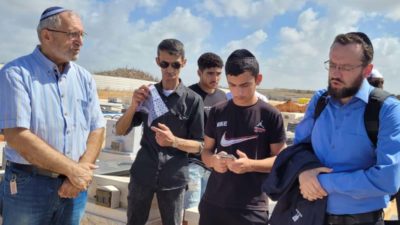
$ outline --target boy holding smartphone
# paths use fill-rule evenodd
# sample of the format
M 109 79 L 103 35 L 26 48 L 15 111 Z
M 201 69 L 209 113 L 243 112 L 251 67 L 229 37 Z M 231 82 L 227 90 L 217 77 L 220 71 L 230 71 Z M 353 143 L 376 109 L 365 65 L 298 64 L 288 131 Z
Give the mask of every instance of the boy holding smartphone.
M 271 169 L 276 156 L 285 146 L 285 134 L 283 120 L 279 111 L 269 104 L 258 99 L 255 94 L 256 86 L 262 81 L 262 76 L 259 71 L 258 61 L 252 53 L 245 49 L 235 50 L 228 58 L 225 68 L 228 83 L 233 99 L 212 108 L 206 125 L 204 143 L 204 150 L 202 154 L 202 159 L 207 166 L 213 169 L 199 207 L 200 218 L 199 225 L 213 225 L 226 224 L 235 225 L 258 224 L 268 224 L 268 204 L 267 197 L 261 190 L 262 183 Z M 213 149 L 217 149 L 216 154 Z

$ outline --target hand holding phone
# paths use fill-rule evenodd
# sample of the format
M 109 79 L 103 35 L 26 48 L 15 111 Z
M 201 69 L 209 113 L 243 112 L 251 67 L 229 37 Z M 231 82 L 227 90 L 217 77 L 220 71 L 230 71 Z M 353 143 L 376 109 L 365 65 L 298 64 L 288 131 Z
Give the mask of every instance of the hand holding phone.
M 220 158 L 227 159 L 235 160 L 236 158 L 234 155 L 226 153 L 225 151 L 222 151 L 217 154 Z

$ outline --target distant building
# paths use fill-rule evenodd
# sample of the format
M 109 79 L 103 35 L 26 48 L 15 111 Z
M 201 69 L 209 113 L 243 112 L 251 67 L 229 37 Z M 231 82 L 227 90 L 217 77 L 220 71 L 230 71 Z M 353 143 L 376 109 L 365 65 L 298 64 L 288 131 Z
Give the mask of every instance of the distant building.
M 104 90 L 125 91 L 133 91 L 143 85 L 147 85 L 149 84 L 156 83 L 155 82 L 136 79 L 119 77 L 101 75 L 97 75 L 93 74 L 94 79 L 96 83 L 98 91 L 99 90 Z

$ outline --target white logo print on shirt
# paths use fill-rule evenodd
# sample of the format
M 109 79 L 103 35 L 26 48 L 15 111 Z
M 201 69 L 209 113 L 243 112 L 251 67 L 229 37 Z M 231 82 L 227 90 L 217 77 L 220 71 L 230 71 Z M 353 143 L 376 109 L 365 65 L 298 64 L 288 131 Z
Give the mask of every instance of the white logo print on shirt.
M 254 128 L 254 132 L 257 133 L 262 133 L 266 131 L 265 127 L 263 125 L 263 121 L 260 121 Z
M 217 122 L 217 128 L 220 127 L 226 127 L 227 125 L 227 121 L 219 121 L 221 122 Z
M 226 133 L 225 131 L 222 137 L 220 142 L 221 146 L 226 147 L 246 141 L 250 140 L 255 139 L 259 136 L 258 135 L 246 136 L 237 138 L 233 138 L 227 139 L 226 137 Z

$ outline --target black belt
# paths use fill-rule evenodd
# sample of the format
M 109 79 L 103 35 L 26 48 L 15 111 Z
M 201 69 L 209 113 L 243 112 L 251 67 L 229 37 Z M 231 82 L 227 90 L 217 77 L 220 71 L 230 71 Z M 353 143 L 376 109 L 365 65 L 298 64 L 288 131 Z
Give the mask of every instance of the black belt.
M 36 174 L 53 178 L 58 178 L 62 176 L 62 175 L 45 169 L 39 168 L 33 165 L 29 165 L 16 163 L 9 161 L 7 161 L 6 166 L 12 168 L 14 168 L 18 170 L 24 171 L 24 172 Z
M 383 219 L 383 210 L 379 210 L 375 211 L 366 213 L 354 214 L 339 215 L 327 214 L 325 219 L 327 224 L 332 225 L 351 225 L 356 224 L 371 223 L 384 220 Z

